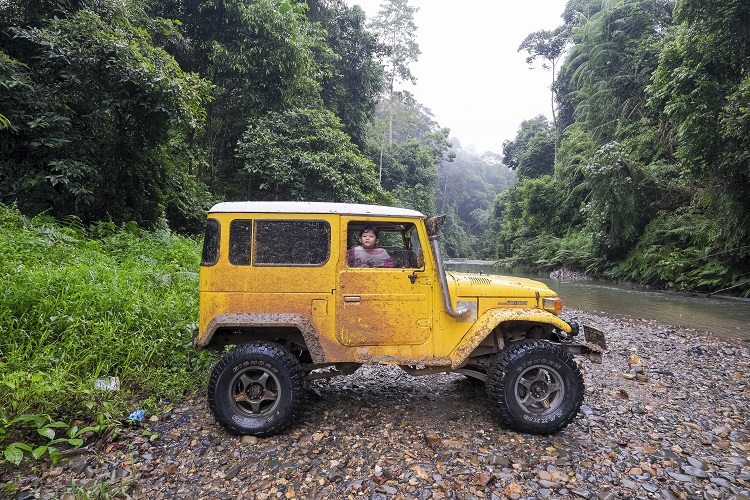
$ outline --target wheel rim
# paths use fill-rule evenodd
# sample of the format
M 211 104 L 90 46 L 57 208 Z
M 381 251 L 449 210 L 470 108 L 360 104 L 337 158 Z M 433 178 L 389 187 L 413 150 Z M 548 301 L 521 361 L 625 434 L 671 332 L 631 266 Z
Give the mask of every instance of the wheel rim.
M 274 411 L 279 402 L 281 395 L 281 385 L 278 379 L 270 370 L 260 367 L 251 367 L 237 373 L 230 384 L 230 398 L 238 411 L 246 416 L 255 418 L 263 416 Z
M 519 377 L 516 386 L 515 395 L 517 403 L 529 413 L 535 415 L 542 415 L 554 412 L 564 399 L 565 391 L 563 380 L 559 372 L 546 365 L 533 365 L 524 370 Z

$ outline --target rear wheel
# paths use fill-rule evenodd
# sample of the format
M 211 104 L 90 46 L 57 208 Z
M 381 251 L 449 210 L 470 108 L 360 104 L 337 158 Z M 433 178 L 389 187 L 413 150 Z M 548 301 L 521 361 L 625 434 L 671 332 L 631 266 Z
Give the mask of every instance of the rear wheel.
M 304 398 L 303 373 L 298 361 L 289 351 L 280 345 L 268 342 L 254 342 L 236 347 L 229 351 L 213 369 L 208 388 L 208 404 L 220 424 L 234 433 L 265 437 L 279 433 L 290 425 Z
M 516 431 L 537 434 L 549 434 L 559 431 L 572 422 L 579 410 L 583 400 L 584 390 L 583 377 L 577 364 L 567 353 L 555 345 L 542 340 L 525 340 L 510 345 L 498 354 L 492 364 L 488 375 L 487 388 L 491 401 L 498 411 L 503 424 Z

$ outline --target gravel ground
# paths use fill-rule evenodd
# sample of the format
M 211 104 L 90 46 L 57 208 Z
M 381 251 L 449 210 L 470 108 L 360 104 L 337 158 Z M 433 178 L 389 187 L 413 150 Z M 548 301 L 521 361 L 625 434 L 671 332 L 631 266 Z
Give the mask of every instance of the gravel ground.
M 412 378 L 395 367 L 362 367 L 355 375 L 312 383 L 309 403 L 286 434 L 264 439 L 229 435 L 215 423 L 203 397 L 180 402 L 117 437 L 52 466 L 42 465 L 4 475 L 5 493 L 17 487 L 12 498 L 66 499 L 87 498 L 258 498 L 484 499 L 579 498 L 750 499 L 750 344 L 724 342 L 698 332 L 655 323 L 572 311 L 565 315 L 606 331 L 609 348 L 601 365 L 582 362 L 587 393 L 580 413 L 573 423 L 555 436 L 524 435 L 502 429 L 487 402 L 484 388 L 455 373 Z

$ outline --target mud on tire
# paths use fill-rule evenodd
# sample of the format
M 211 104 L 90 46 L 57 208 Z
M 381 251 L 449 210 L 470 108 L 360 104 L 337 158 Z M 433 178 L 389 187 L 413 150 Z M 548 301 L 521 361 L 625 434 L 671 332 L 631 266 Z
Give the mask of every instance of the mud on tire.
M 232 433 L 265 437 L 279 433 L 288 427 L 291 423 L 304 400 L 303 372 L 297 359 L 287 350 L 278 344 L 267 342 L 253 342 L 236 347 L 226 353 L 213 369 L 208 386 L 208 404 L 218 422 Z
M 564 428 L 575 418 L 582 404 L 584 393 L 583 377 L 577 364 L 567 353 L 555 345 L 542 340 L 525 340 L 508 346 L 496 356 L 492 363 L 488 374 L 487 389 L 492 405 L 498 410 L 500 419 L 505 426 L 516 431 L 537 434 L 551 434 Z

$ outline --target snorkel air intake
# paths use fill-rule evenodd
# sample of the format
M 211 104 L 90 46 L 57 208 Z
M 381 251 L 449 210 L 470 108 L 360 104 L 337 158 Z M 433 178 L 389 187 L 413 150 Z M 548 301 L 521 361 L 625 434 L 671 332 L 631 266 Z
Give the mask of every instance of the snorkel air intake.
M 440 227 L 445 221 L 447 215 L 441 215 L 427 219 L 425 223 L 431 247 L 435 258 L 439 283 L 444 307 L 447 314 L 454 318 L 461 318 L 469 313 L 469 308 L 454 309 L 449 293 L 446 275 L 439 243 L 439 231 Z

